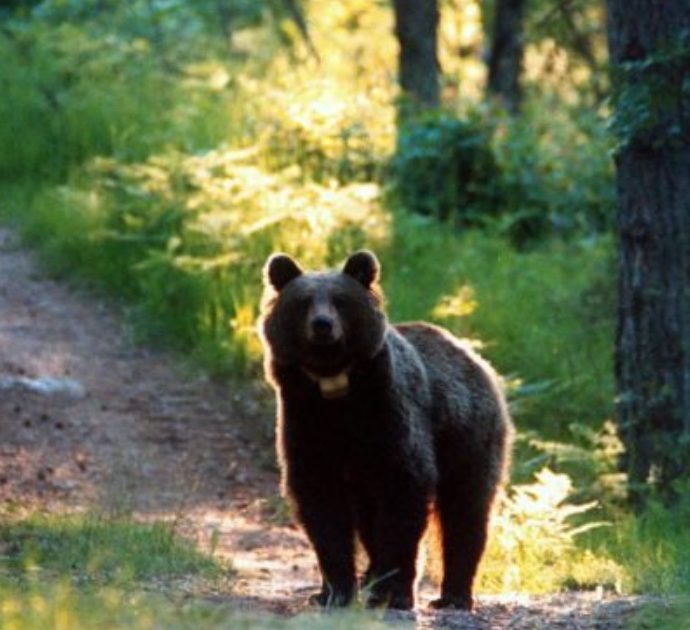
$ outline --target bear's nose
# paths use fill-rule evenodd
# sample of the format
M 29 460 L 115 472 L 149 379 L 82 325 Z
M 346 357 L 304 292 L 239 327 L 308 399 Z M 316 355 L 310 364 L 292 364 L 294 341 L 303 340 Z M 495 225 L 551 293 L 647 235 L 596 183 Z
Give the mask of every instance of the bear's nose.
M 331 335 L 333 330 L 333 320 L 329 317 L 323 315 L 319 315 L 314 318 L 311 323 L 312 330 L 315 335 L 319 337 L 327 337 Z

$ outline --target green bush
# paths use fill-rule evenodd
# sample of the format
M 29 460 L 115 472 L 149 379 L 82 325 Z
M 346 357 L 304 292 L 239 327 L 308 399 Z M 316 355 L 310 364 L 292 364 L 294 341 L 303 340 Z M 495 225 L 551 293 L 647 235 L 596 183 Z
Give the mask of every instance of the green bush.
M 609 142 L 603 117 L 600 113 L 563 108 L 562 104 L 554 103 L 552 107 L 547 99 L 527 103 L 520 117 L 510 118 L 497 112 L 492 142 L 492 146 L 501 174 L 503 213 L 498 228 L 517 244 L 531 243 L 552 235 L 570 237 L 605 233 L 612 228 L 615 207 L 612 164 L 609 153 Z
M 565 111 L 554 104 L 554 114 L 546 117 L 544 109 L 549 104 L 543 99 L 527 103 L 520 117 L 511 117 L 498 110 L 473 110 L 461 120 L 444 114 L 430 116 L 403 126 L 399 134 L 397 151 L 390 168 L 395 192 L 394 201 L 411 211 L 445 221 L 457 227 L 479 226 L 488 227 L 508 237 L 513 244 L 522 247 L 553 236 L 570 238 L 604 233 L 612 227 L 614 212 L 614 191 L 608 139 L 602 116 L 595 112 Z
M 288 251 L 310 268 L 339 264 L 351 251 L 366 245 L 380 249 L 388 238 L 389 220 L 378 202 L 378 187 L 371 184 L 305 186 L 291 173 L 270 174 L 246 162 L 245 152 L 215 151 L 195 156 L 173 153 L 153 157 L 145 162 L 132 164 L 104 158 L 94 160 L 77 172 L 70 185 L 42 192 L 33 201 L 21 227 L 26 240 L 39 247 L 46 266 L 54 274 L 75 276 L 128 302 L 137 338 L 199 355 L 211 370 L 245 373 L 256 364 L 260 351 L 255 325 L 261 291 L 261 268 L 272 250 Z
M 31 177 L 54 182 L 63 182 L 72 169 L 95 155 L 115 155 L 124 160 L 141 160 L 153 152 L 171 146 L 187 150 L 203 149 L 228 133 L 234 119 L 228 115 L 228 96 L 212 84 L 214 77 L 225 71 L 217 64 L 210 68 L 195 66 L 194 48 L 172 58 L 155 49 L 154 44 L 146 38 L 108 36 L 92 28 L 67 22 L 50 25 L 37 20 L 20 26 L 11 22 L 0 35 L 0 54 L 4 60 L 0 70 L 0 83 L 3 87 L 0 104 L 0 181 Z M 176 73 L 170 71 L 171 64 L 177 68 Z
M 492 151 L 488 135 L 475 121 L 458 119 L 445 115 L 436 115 L 405 124 L 399 132 L 396 154 L 392 162 L 392 173 L 397 201 L 409 211 L 443 220 L 449 219 L 453 225 L 465 227 L 486 224 L 488 217 L 495 216 L 501 209 L 500 172 Z

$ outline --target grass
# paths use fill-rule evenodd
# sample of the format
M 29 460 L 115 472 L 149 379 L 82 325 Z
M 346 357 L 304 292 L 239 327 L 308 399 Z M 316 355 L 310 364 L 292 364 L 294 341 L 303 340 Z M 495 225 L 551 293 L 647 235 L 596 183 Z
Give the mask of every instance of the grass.
M 629 621 L 628 627 L 631 630 L 646 630 L 650 629 L 659 630 L 681 630 L 690 626 L 690 600 L 686 597 L 668 598 L 666 601 L 653 603 L 646 606 Z
M 459 335 L 480 340 L 483 354 L 492 360 L 501 373 L 519 381 L 514 395 L 519 426 L 537 430 L 544 436 L 565 438 L 572 423 L 597 426 L 612 413 L 611 401 L 613 389 L 610 349 L 613 332 L 611 270 L 612 245 L 606 239 L 590 242 L 552 242 L 530 251 L 516 251 L 502 238 L 475 231 L 460 236 L 427 220 L 403 215 L 396 217 L 394 243 L 384 257 L 384 281 L 393 320 L 434 319 Z
M 113 519 L 90 515 L 38 515 L 21 519 L 5 516 L 0 524 L 0 628 L 86 628 L 104 624 L 110 627 L 150 627 L 162 619 L 173 620 L 184 607 L 182 600 L 171 604 L 169 597 L 173 584 L 182 581 L 189 587 L 203 591 L 229 575 L 229 567 L 198 551 L 188 542 L 178 537 L 169 523 L 142 524 L 125 518 Z M 183 614 L 178 627 L 193 627 L 192 619 L 201 618 L 204 608 L 200 606 L 198 611 Z
M 405 624 L 380 619 L 382 615 L 355 611 L 340 612 L 331 615 L 305 614 L 291 619 L 260 613 L 243 611 L 226 604 L 181 599 L 176 601 L 160 596 L 144 593 L 134 595 L 113 588 L 96 593 L 86 593 L 59 585 L 54 587 L 39 588 L 29 596 L 0 590 L 3 600 L 0 610 L 0 625 L 3 629 L 18 628 L 29 630 L 51 628 L 62 630 L 86 630 L 98 627 L 128 630 L 133 629 L 140 630 L 157 628 L 188 629 L 203 628 L 214 629 L 230 628 L 241 630 L 305 629 L 310 630 L 352 630 L 359 627 L 365 630 L 384 630 L 388 628 L 409 627 Z
M 686 526 L 690 513 L 690 505 L 686 499 L 685 503 L 671 509 L 658 504 L 651 504 L 644 514 L 634 517 L 627 514 L 613 533 L 613 541 L 608 545 L 615 556 L 625 561 L 629 574 L 628 589 L 634 592 L 664 594 L 687 594 L 690 590 L 690 534 Z
M 219 563 L 197 551 L 192 545 L 178 537 L 169 523 L 140 524 L 127 519 L 115 520 L 92 516 L 59 516 L 37 515 L 21 521 L 6 521 L 0 524 L 0 544 L 4 551 L 2 567 L 20 581 L 30 581 L 32 575 L 38 572 L 61 576 L 70 576 L 78 583 L 108 584 L 196 575 L 207 578 L 220 577 L 224 570 Z

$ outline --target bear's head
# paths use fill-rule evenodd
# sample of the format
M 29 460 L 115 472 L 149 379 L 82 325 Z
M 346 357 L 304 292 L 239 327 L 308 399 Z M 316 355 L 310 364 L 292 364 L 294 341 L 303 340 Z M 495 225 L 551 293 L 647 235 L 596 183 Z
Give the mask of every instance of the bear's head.
M 382 347 L 387 324 L 382 308 L 382 298 L 378 289 L 379 264 L 374 254 L 367 251 L 359 251 L 349 257 L 341 271 L 304 273 L 293 259 L 284 254 L 273 254 L 267 262 L 264 271 L 264 298 L 262 302 L 261 334 L 271 360 L 279 364 L 300 366 L 313 380 L 319 381 L 326 396 L 325 386 L 337 389 L 349 371 L 359 363 L 375 356 Z

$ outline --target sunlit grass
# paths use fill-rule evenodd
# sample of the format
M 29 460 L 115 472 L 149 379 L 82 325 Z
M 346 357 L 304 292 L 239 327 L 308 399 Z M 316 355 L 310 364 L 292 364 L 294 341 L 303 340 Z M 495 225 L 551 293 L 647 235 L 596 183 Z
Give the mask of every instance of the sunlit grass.
M 566 474 L 556 474 L 546 468 L 537 473 L 533 483 L 512 486 L 492 523 L 489 549 L 481 567 L 479 591 L 496 592 L 548 593 L 568 588 L 592 589 L 598 587 L 621 592 L 625 570 L 601 549 L 598 553 L 584 551 L 577 546 L 577 538 L 587 531 L 600 527 L 609 527 L 612 523 L 593 520 L 590 514 L 596 506 L 595 502 L 573 504 L 571 496 L 573 492 L 572 480 Z
M 628 514 L 622 516 L 619 523 L 606 542 L 613 556 L 625 564 L 628 570 L 628 580 L 625 585 L 627 589 L 636 592 L 687 594 L 690 590 L 690 533 L 686 527 L 690 510 L 687 498 L 673 509 L 666 508 L 658 504 L 651 504 L 645 513 L 635 516 Z
M 199 552 L 189 543 L 176 535 L 172 525 L 164 523 L 144 524 L 123 518 L 115 519 L 88 515 L 84 516 L 37 515 L 20 520 L 5 516 L 0 524 L 0 543 L 3 553 L 0 564 L 5 574 L 21 584 L 40 582 L 42 577 L 64 577 L 78 584 L 125 585 L 144 580 L 158 579 L 162 580 L 190 576 L 219 578 L 228 569 Z
M 116 627 L 149 628 L 167 619 L 184 627 L 195 618 L 201 621 L 210 615 L 202 607 L 190 613 L 185 611 L 183 592 L 202 591 L 222 582 L 230 573 L 229 566 L 199 552 L 189 543 L 176 535 L 171 525 L 166 523 L 141 524 L 125 518 L 115 519 L 89 515 L 38 514 L 20 519 L 4 515 L 0 527 L 0 628 L 70 628 Z M 178 604 L 165 597 L 173 588 L 179 592 L 182 581 L 185 585 Z
M 43 630 L 47 628 L 58 630 L 91 630 L 95 628 L 107 628 L 127 630 L 147 630 L 157 628 L 165 628 L 194 630 L 199 629 L 276 630 L 284 628 L 299 630 L 381 630 L 408 627 L 408 624 L 383 619 L 381 614 L 351 610 L 329 615 L 314 613 L 307 613 L 291 619 L 238 608 L 219 600 L 215 602 L 162 596 L 143 591 L 135 593 L 112 588 L 95 591 L 81 591 L 62 584 L 39 586 L 29 593 L 5 587 L 0 582 L 0 627 L 4 630 Z

